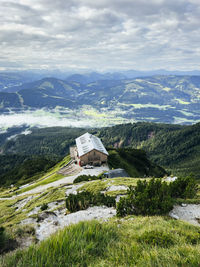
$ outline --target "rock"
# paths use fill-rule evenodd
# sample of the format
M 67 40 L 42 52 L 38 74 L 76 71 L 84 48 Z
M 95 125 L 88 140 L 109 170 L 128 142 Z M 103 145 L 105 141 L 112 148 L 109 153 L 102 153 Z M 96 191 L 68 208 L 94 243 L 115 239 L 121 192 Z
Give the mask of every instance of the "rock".
M 112 185 L 106 189 L 108 192 L 113 191 L 127 190 L 129 188 L 123 185 L 121 185 L 115 186 L 117 185 Z
M 57 217 L 57 216 L 54 212 L 50 211 L 46 211 L 40 214 L 38 214 L 37 222 L 38 222 L 42 221 L 46 219 L 50 216 L 52 216 L 52 215 Z
M 173 214 L 170 215 L 170 216 L 175 219 L 178 220 L 179 218 L 177 215 Z
M 198 223 L 199 225 L 200 223 L 200 217 L 195 217 L 195 219 Z
M 124 197 L 126 195 L 117 195 L 116 200 L 115 198 L 116 202 L 119 202 L 121 197 Z
M 181 204 L 182 207 L 186 207 L 188 205 L 184 203 Z

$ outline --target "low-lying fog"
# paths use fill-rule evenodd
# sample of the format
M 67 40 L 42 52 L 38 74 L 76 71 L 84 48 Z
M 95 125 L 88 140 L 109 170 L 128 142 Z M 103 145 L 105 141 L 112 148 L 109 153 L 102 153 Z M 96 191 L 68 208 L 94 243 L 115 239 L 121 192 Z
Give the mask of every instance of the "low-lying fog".
M 37 110 L 33 111 L 26 111 L 17 113 L 11 112 L 7 114 L 0 114 L 0 128 L 1 132 L 6 129 L 11 127 L 25 125 L 29 126 L 46 127 L 62 126 L 63 127 L 97 127 L 110 126 L 119 123 L 125 122 L 125 120 L 116 121 L 115 118 L 110 118 L 109 115 L 105 117 L 98 118 L 94 116 L 88 116 L 83 114 L 79 111 L 71 111 L 59 112 L 52 110 L 53 111 L 41 110 Z

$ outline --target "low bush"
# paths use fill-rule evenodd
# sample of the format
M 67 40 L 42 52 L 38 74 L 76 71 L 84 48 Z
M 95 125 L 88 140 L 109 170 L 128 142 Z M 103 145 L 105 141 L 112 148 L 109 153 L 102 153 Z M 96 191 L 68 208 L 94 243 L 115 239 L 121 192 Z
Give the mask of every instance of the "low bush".
M 35 228 L 31 225 L 25 225 L 18 227 L 15 231 L 15 235 L 18 237 L 23 237 L 27 235 L 31 235 L 34 236 L 35 234 Z
M 196 195 L 197 191 L 197 183 L 195 179 L 191 176 L 190 176 L 183 178 L 179 178 L 177 179 L 169 185 L 171 193 L 171 196 L 177 198 L 192 198 Z
M 96 194 L 93 194 L 89 192 L 84 192 L 83 190 L 83 192 L 76 194 L 78 195 L 70 194 L 69 195 L 66 200 L 66 208 L 71 212 L 73 212 L 86 209 L 91 206 L 96 205 L 98 206 L 103 205 L 110 207 L 115 206 L 116 202 L 115 201 L 115 197 L 109 196 L 105 196 L 105 195 L 100 193 Z
M 42 204 L 41 208 L 40 208 L 42 211 L 48 209 L 48 205 L 49 204 L 46 203 Z
M 161 179 L 157 179 L 153 178 L 148 183 L 145 179 L 144 181 L 139 180 L 134 190 L 131 186 L 127 192 L 127 198 L 121 198 L 117 206 L 117 216 L 124 216 L 133 214 L 140 215 L 161 215 L 165 214 L 170 211 L 173 207 L 175 197 L 176 198 L 192 198 L 196 195 L 197 191 L 197 184 L 194 178 L 190 177 L 184 178 L 179 178 L 174 181 L 168 185 L 166 182 L 162 182 Z
M 165 182 L 162 183 L 160 179 L 151 179 L 150 182 L 138 180 L 135 190 L 130 186 L 126 198 L 121 198 L 117 206 L 117 216 L 124 216 L 132 214 L 141 215 L 160 215 L 165 214 L 170 211 L 173 207 L 173 200 L 171 197 L 169 187 Z
M 81 175 L 79 176 L 75 179 L 73 183 L 77 183 L 85 181 L 88 181 L 97 180 L 101 178 L 97 176 L 85 175 Z
M 17 246 L 17 241 L 10 237 L 10 236 L 6 231 L 4 227 L 0 227 L 0 254 L 5 253 L 3 252 L 7 252 L 16 248 Z
M 173 235 L 162 231 L 153 230 L 151 231 L 145 232 L 140 236 L 137 239 L 138 242 L 146 244 L 153 246 L 168 247 L 169 247 L 175 244 Z

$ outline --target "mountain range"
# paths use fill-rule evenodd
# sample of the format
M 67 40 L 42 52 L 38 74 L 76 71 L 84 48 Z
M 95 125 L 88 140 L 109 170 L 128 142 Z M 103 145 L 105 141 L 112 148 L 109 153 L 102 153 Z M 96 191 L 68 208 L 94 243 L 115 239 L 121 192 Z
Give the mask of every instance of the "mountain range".
M 86 83 L 80 83 L 81 75 L 74 75 L 65 80 L 50 78 L 44 78 L 40 80 L 11 87 L 1 90 L 0 95 L 0 113 L 9 112 L 10 108 L 15 111 L 33 109 L 47 108 L 50 109 L 69 109 L 73 110 L 80 109 L 86 106 L 106 115 L 110 112 L 114 112 L 122 118 L 135 121 L 140 121 L 142 120 L 155 122 L 178 123 L 185 123 L 189 124 L 194 123 L 200 120 L 200 76 L 186 76 L 164 75 L 127 79 L 120 79 L 123 77 L 119 75 L 119 79 L 111 77 L 113 79 L 102 80 Z

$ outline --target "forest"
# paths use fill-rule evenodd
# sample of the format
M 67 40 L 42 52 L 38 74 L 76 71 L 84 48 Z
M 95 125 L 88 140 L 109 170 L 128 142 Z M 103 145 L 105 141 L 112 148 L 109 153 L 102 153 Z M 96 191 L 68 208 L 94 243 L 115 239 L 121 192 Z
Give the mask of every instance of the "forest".
M 124 148 L 141 149 L 145 151 L 146 155 L 153 163 L 162 167 L 169 173 L 184 177 L 192 174 L 196 179 L 200 179 L 200 169 L 199 165 L 200 153 L 200 123 L 190 126 L 185 126 L 166 124 L 162 124 L 142 122 L 118 125 L 104 128 L 92 128 L 88 129 L 64 127 L 34 128 L 31 129 L 31 134 L 25 135 L 19 133 L 25 128 L 14 128 L 8 129 L 7 133 L 0 134 L 0 151 L 1 149 L 0 162 L 1 169 L 0 178 L 0 185 L 8 185 L 17 181 L 20 183 L 29 182 L 31 177 L 37 176 L 40 173 L 45 171 L 59 161 L 69 153 L 69 147 L 75 144 L 75 138 L 81 135 L 87 131 L 100 137 L 106 148 L 112 151 L 113 148 Z M 15 138 L 8 139 L 9 135 L 17 134 Z M 113 167 L 116 168 L 116 164 L 113 163 Z M 136 171 L 134 175 L 138 176 Z M 126 155 L 128 158 L 128 151 Z M 111 151 L 112 157 L 114 157 Z

